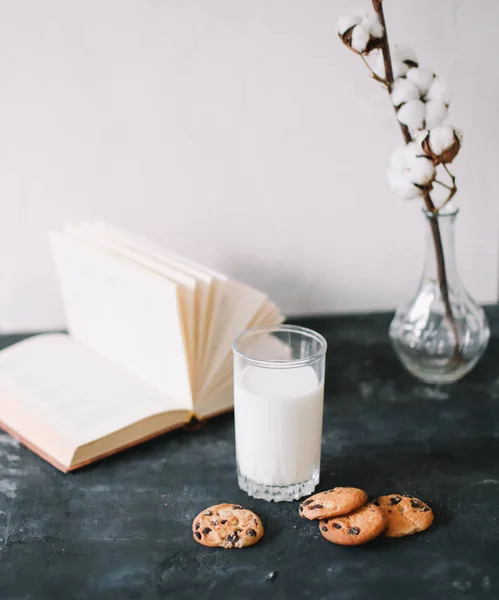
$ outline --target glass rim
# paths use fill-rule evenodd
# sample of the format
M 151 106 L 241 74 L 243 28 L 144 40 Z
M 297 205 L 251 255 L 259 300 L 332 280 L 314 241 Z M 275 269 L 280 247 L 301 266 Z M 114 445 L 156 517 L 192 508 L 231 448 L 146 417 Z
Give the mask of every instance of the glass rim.
M 428 210 L 424 207 L 421 208 L 423 213 L 427 218 L 432 219 L 438 219 L 443 218 L 454 217 L 460 212 L 460 207 L 456 207 L 451 210 L 447 212 L 435 212 Z
M 265 325 L 248 328 L 242 331 L 233 341 L 232 348 L 234 355 L 244 359 L 250 364 L 257 366 L 275 368 L 292 368 L 309 365 L 313 364 L 323 358 L 327 350 L 327 342 L 322 335 L 311 329 L 302 326 L 283 324 Z M 265 359 L 259 359 L 247 354 L 239 349 L 239 343 L 245 338 L 252 335 L 275 332 L 289 332 L 313 339 L 319 343 L 319 349 L 309 357 L 293 359 L 277 359 L 273 360 Z

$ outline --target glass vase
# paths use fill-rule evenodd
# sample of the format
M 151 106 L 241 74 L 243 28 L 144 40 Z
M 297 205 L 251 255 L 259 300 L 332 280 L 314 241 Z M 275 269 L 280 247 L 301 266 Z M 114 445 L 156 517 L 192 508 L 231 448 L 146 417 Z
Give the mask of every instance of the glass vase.
M 440 384 L 455 382 L 467 374 L 476 364 L 482 355 L 488 343 L 490 332 L 484 311 L 470 296 L 462 285 L 456 268 L 454 248 L 454 230 L 458 210 L 441 213 L 423 211 L 427 224 L 426 249 L 423 275 L 415 295 L 409 303 L 398 308 L 388 331 L 397 356 L 409 372 L 424 382 Z

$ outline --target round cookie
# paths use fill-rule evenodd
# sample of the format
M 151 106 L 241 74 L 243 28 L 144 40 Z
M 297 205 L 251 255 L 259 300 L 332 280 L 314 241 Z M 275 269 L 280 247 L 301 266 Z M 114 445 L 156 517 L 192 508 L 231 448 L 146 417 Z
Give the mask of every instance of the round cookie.
M 207 508 L 196 516 L 192 524 L 192 530 L 195 541 L 208 547 L 241 548 L 256 544 L 262 537 L 264 533 L 263 525 L 256 514 L 240 505 L 224 503 Z
M 366 493 L 361 489 L 349 487 L 335 487 L 335 488 L 315 494 L 301 503 L 299 511 L 301 516 L 311 520 L 322 519 L 347 514 L 359 508 L 366 503 L 368 498 Z
M 324 538 L 333 543 L 341 545 L 350 546 L 360 545 L 368 542 L 380 535 L 384 530 L 386 526 L 386 520 L 380 508 L 371 504 L 367 504 L 356 511 L 344 516 L 323 519 L 319 521 L 319 528 L 321 533 Z
M 373 502 L 378 506 L 384 514 L 387 521 L 387 528 L 384 534 L 388 537 L 401 537 L 413 534 L 429 528 L 433 521 L 434 517 L 433 513 L 429 506 L 417 498 L 395 494 L 390 495 L 382 496 Z

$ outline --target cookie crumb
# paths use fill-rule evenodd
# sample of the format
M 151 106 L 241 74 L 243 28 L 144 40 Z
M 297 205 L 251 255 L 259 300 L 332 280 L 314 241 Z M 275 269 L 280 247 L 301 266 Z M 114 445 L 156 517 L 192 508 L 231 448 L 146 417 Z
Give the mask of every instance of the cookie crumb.
M 274 580 L 277 576 L 278 575 L 278 571 L 277 570 L 269 573 L 268 574 L 265 578 L 266 581 L 270 581 Z

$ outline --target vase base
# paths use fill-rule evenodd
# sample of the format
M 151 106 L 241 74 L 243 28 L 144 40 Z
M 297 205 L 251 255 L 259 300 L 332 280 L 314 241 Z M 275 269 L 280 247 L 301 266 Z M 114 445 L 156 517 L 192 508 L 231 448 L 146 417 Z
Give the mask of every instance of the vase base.
M 481 356 L 474 357 L 473 360 L 467 360 L 463 358 L 449 359 L 423 359 L 419 358 L 415 359 L 406 355 L 395 347 L 398 356 L 400 360 L 409 373 L 424 383 L 431 384 L 451 384 L 457 382 L 468 374 L 474 367 Z

